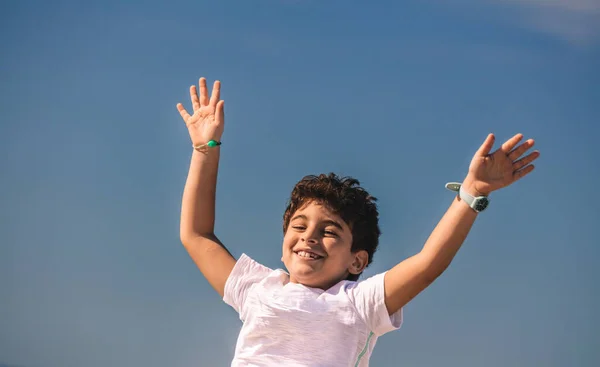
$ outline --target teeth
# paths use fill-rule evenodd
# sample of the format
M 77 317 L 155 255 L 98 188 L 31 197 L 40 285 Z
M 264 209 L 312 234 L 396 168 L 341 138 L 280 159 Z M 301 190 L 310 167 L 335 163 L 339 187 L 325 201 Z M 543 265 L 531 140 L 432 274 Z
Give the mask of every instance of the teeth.
M 316 259 L 320 256 L 304 251 L 301 251 L 297 252 L 297 254 L 302 257 Z

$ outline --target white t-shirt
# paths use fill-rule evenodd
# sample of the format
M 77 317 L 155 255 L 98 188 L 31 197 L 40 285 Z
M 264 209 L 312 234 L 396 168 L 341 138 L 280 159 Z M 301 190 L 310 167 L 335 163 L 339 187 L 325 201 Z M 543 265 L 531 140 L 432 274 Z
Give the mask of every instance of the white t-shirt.
M 252 366 L 321 367 L 341 366 L 346 367 L 368 366 L 370 357 L 378 337 L 401 326 L 402 320 L 402 309 L 390 316 L 387 311 L 384 300 L 384 272 L 360 282 L 342 281 L 325 291 L 289 282 L 289 276 L 285 271 L 269 269 L 243 254 L 234 267 L 225 285 L 223 300 L 238 312 L 243 323 L 236 346 L 232 367 Z

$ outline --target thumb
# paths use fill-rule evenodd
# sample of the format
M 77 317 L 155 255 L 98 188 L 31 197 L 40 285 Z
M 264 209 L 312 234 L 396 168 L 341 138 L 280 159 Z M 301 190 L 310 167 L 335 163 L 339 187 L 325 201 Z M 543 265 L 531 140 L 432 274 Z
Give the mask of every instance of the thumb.
M 478 156 L 485 156 L 489 154 L 494 144 L 495 138 L 494 134 L 490 133 L 486 138 L 485 140 L 478 150 L 476 154 Z

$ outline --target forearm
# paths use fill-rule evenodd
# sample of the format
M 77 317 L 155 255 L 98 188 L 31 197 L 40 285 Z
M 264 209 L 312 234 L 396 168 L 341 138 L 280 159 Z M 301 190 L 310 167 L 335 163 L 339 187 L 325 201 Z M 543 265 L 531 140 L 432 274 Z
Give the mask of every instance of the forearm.
M 387 272 L 384 279 L 385 297 L 386 306 L 389 314 L 395 313 L 427 287 L 440 275 L 447 269 L 469 233 L 477 217 L 477 212 L 457 196 L 452 203 L 427 240 L 422 250 L 417 254 L 401 262 Z M 507 186 L 526 175 L 533 170 L 533 165 L 528 165 L 539 156 L 539 152 L 534 152 L 522 158 L 518 158 L 534 144 L 531 139 L 516 148 L 517 143 L 522 139 L 522 135 L 518 134 L 504 143 L 496 152 L 490 154 L 494 141 L 494 135 L 490 133 L 474 156 L 469 167 L 469 172 L 460 186 L 472 196 L 488 196 L 491 192 Z
M 426 271 L 429 278 L 435 278 L 442 274 L 450 264 L 466 238 L 478 214 L 457 196 L 452 203 L 427 240 L 422 250 L 419 255 L 423 257 L 427 265 Z
M 210 149 L 206 154 L 197 151 L 193 151 L 188 175 L 183 194 L 181 213 L 180 234 L 182 240 L 199 236 L 213 236 L 214 232 L 215 214 L 215 204 L 217 177 L 220 154 L 220 147 Z

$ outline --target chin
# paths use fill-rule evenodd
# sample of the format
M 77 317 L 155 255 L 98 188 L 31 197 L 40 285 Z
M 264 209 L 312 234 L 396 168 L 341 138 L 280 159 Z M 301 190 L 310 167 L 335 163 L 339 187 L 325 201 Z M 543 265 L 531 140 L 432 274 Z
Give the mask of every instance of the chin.
M 315 279 L 317 276 L 318 271 L 315 271 L 314 269 L 299 267 L 300 266 L 295 266 L 290 269 L 290 276 L 294 277 L 296 279 Z
M 300 269 L 296 266 L 290 270 L 290 278 L 305 285 L 315 284 L 319 282 L 318 272 L 313 269 Z

